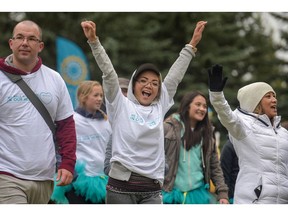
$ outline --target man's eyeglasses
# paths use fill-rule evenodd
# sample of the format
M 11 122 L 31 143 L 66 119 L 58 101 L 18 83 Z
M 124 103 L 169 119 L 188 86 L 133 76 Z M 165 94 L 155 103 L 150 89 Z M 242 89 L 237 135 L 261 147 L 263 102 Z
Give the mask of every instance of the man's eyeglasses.
M 150 82 L 146 79 L 143 78 L 141 79 L 136 80 L 143 86 L 145 86 L 149 84 L 152 84 L 150 85 L 154 88 L 158 88 L 159 86 L 159 82 L 155 81 L 150 81 Z
M 17 42 L 19 43 L 23 43 L 25 40 L 26 38 L 27 42 L 27 43 L 31 44 L 35 44 L 40 42 L 42 41 L 34 36 L 32 36 L 26 37 L 22 35 L 18 35 L 12 38 L 12 39 Z

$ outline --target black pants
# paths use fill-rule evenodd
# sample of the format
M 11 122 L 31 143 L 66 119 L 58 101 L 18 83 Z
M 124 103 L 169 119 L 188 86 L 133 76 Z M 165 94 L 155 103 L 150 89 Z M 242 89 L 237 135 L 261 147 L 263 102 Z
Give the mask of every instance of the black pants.
M 85 197 L 84 197 L 80 195 L 76 195 L 75 192 L 74 188 L 70 191 L 65 193 L 65 195 L 69 202 L 69 204 L 93 204 L 89 199 L 85 200 Z

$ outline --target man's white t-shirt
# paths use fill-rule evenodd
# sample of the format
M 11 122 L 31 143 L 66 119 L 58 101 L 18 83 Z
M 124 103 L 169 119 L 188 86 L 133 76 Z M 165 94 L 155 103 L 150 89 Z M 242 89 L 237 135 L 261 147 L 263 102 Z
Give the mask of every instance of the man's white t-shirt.
M 16 84 L 11 82 L 5 74 L 0 73 L 0 138 L 0 170 L 11 174 L 19 178 L 34 180 L 52 180 L 55 172 L 55 163 L 56 163 L 54 142 L 52 133 L 43 118 L 21 89 Z M 64 81 L 61 77 L 59 73 L 43 65 L 34 73 L 22 76 L 24 80 L 42 101 L 52 117 L 53 121 L 59 121 L 73 115 L 73 109 L 70 97 Z

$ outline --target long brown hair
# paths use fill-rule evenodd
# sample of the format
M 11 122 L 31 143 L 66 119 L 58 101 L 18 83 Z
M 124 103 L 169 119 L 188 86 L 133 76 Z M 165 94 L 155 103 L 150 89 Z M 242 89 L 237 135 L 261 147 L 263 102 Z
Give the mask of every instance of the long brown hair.
M 190 105 L 196 96 L 201 96 L 205 98 L 207 104 L 208 104 L 208 100 L 204 94 L 198 91 L 194 91 L 188 93 L 182 98 L 178 111 L 180 118 L 183 122 L 185 126 L 185 130 L 183 138 L 186 143 L 185 147 L 187 151 L 197 144 L 201 143 L 201 139 L 203 139 L 203 146 L 204 154 L 207 150 L 210 142 L 213 135 L 212 126 L 208 116 L 208 110 L 203 120 L 198 122 L 197 122 L 196 126 L 193 131 L 191 129 L 189 113 Z

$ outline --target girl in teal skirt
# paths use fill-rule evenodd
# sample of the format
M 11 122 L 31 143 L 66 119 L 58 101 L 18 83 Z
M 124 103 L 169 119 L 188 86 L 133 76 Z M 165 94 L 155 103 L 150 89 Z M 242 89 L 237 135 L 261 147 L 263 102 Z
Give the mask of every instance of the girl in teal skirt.
M 164 204 L 214 204 L 219 203 L 224 204 L 228 204 L 228 188 L 225 183 L 222 171 L 219 162 L 217 150 L 213 133 L 213 128 L 208 117 L 208 107 L 206 97 L 200 92 L 190 92 L 184 96 L 177 112 L 169 116 L 164 122 L 165 140 L 165 151 L 166 163 L 168 170 L 165 174 L 163 189 L 162 193 Z M 209 188 L 210 179 L 217 189 L 215 194 L 210 193 Z

